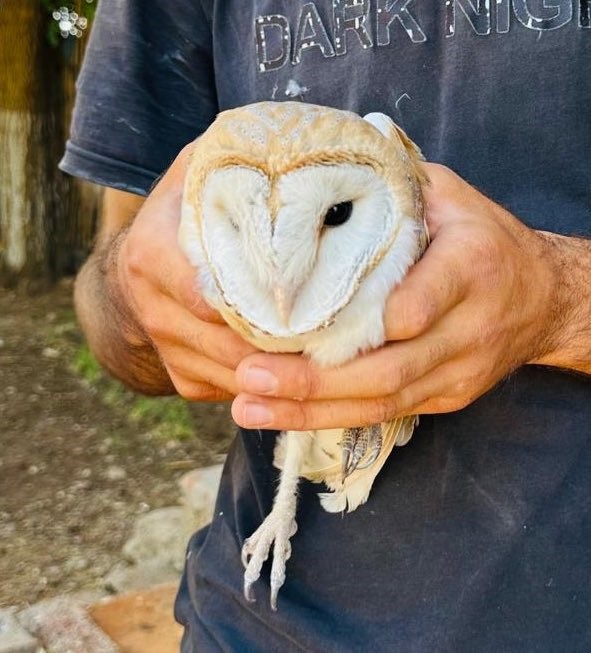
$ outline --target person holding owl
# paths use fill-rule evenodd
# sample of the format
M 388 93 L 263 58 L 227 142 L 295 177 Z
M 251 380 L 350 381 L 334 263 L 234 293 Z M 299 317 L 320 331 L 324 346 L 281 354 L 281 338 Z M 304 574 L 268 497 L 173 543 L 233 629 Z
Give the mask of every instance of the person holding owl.
M 537 14 L 525 3 L 497 3 L 495 10 L 454 0 L 441 5 L 338 0 L 303 3 L 250 3 L 177 0 L 140 6 L 139 0 L 101 0 L 79 85 L 71 136 L 61 168 L 108 187 L 98 244 L 75 283 L 77 311 L 92 349 L 111 373 L 145 394 L 178 393 L 190 400 L 233 399 L 232 412 L 241 429 L 229 455 L 212 524 L 192 537 L 175 613 L 185 628 L 182 651 L 391 651 L 586 650 L 591 642 L 590 611 L 591 369 L 591 121 L 584 110 L 591 102 L 591 81 L 584 64 L 591 58 L 591 32 L 587 5 L 563 0 Z M 426 216 L 431 242 L 425 254 L 389 297 L 385 317 L 387 344 L 336 369 L 321 369 L 296 354 L 263 354 L 235 334 L 195 291 L 194 271 L 176 244 L 181 198 L 190 145 L 224 109 L 258 101 L 293 99 L 294 94 L 307 102 L 364 112 L 387 112 L 420 145 L 427 159 Z M 244 601 L 239 549 L 272 501 L 276 475 L 271 463 L 276 430 L 357 426 L 417 413 L 422 418 L 411 443 L 390 456 L 366 505 L 343 518 L 322 513 L 311 483 L 301 486 L 298 531 L 278 614 L 270 612 L 266 600 Z

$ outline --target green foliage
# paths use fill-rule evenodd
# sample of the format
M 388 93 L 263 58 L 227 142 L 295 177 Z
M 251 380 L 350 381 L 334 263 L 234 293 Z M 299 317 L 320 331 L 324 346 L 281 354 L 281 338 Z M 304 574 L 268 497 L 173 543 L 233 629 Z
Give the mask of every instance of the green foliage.
M 101 367 L 88 348 L 85 344 L 76 351 L 72 365 L 74 371 L 91 385 L 95 384 L 101 378 L 102 372 Z
M 77 349 L 73 358 L 72 370 L 88 384 L 96 389 L 102 401 L 116 411 L 124 414 L 127 419 L 142 429 L 148 431 L 154 438 L 164 440 L 187 440 L 195 435 L 195 426 L 187 402 L 179 397 L 161 397 L 155 398 L 142 396 L 128 390 L 120 383 L 112 379 L 105 374 L 86 344 Z
M 178 397 L 151 398 L 145 397 L 136 397 L 131 407 L 129 418 L 136 423 L 151 423 L 155 425 L 151 432 L 157 437 L 161 438 L 179 440 L 186 440 L 194 435 L 195 429 L 188 407 L 187 402 Z

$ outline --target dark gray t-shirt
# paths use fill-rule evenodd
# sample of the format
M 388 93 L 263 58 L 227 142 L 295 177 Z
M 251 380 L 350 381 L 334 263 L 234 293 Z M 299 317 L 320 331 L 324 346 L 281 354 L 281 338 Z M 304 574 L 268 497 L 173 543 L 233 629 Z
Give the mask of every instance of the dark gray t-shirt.
M 182 651 L 303 651 L 591 651 L 591 381 L 587 378 L 536 367 L 521 369 L 468 408 L 453 414 L 423 417 L 411 444 L 394 452 L 377 479 L 368 503 L 344 518 L 323 512 L 315 495 L 320 487 L 303 482 L 296 534 L 277 613 L 270 612 L 267 586 L 256 584 L 257 603 L 247 605 L 242 596 L 241 544 L 269 512 L 277 475 L 271 465 L 274 433 L 240 432 L 229 455 L 212 524 L 192 539 L 175 614 L 187 626 Z M 591 0 L 446 0 L 318 0 L 306 3 L 289 0 L 171 0 L 155 2 L 101 0 L 86 62 L 79 81 L 77 107 L 62 169 L 107 185 L 144 194 L 182 146 L 205 129 L 219 110 L 261 100 L 300 99 L 365 112 L 384 111 L 404 127 L 429 159 L 446 163 L 531 226 L 569 234 L 591 235 Z

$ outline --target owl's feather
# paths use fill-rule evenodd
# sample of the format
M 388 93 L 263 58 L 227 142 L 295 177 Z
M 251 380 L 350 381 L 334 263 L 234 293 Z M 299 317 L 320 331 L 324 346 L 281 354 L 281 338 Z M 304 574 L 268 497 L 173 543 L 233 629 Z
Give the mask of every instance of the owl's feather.
M 319 366 L 336 366 L 383 344 L 385 339 L 384 312 L 388 296 L 428 245 L 421 188 L 427 182 L 421 166 L 421 151 L 385 114 L 370 114 L 365 120 L 349 112 L 299 103 L 264 102 L 221 113 L 194 146 L 186 177 L 178 244 L 198 271 L 201 294 L 241 336 L 263 350 L 273 352 L 302 352 Z M 374 436 L 374 455 L 365 455 L 370 436 L 350 453 L 351 430 L 347 430 L 347 447 L 340 446 L 346 435 L 344 429 L 282 434 L 278 439 L 273 462 L 282 470 L 272 512 L 243 546 L 245 598 L 253 600 L 252 588 L 273 545 L 273 564 L 271 574 L 271 605 L 275 610 L 278 591 L 284 581 L 295 514 L 298 476 L 326 485 L 328 491 L 319 494 L 323 507 L 330 512 L 352 511 L 367 501 L 375 479 L 394 447 L 408 443 L 417 418 L 403 417 L 381 425 L 381 447 Z M 353 208 L 337 227 L 326 220 L 331 210 L 343 203 Z
M 199 272 L 203 295 L 241 336 L 267 352 L 303 352 L 320 366 L 336 366 L 384 343 L 383 313 L 388 295 L 427 246 L 427 233 L 424 225 L 421 188 L 427 181 L 420 165 L 422 155 L 418 147 L 385 114 L 373 113 L 363 119 L 352 113 L 300 103 L 263 103 L 223 112 L 196 144 L 187 175 L 179 242 Z M 366 500 L 372 483 L 396 442 L 409 441 L 415 418 L 405 418 L 383 426 L 383 451 L 371 467 L 355 471 L 342 485 L 340 477 L 340 430 L 316 432 L 303 476 L 326 484 L 335 494 L 332 502 L 324 494 L 322 503 L 326 508 L 344 504 L 351 511 Z M 355 230 L 348 225 L 323 236 L 335 242 L 325 255 L 316 243 L 318 227 L 298 208 L 305 199 L 320 212 L 335 202 L 354 196 L 361 205 L 364 192 L 369 194 L 365 221 L 360 220 Z M 283 325 L 271 297 L 274 265 L 289 283 L 306 264 L 310 267 L 310 279 L 298 293 L 289 324 Z M 356 247 L 356 243 L 367 238 L 371 244 L 346 271 L 339 269 L 339 258 Z M 391 215 L 384 223 L 375 222 L 375 214 Z M 275 462 L 281 467 L 282 437 Z M 336 457 L 337 465 L 323 458 L 326 452 Z M 312 255 L 312 262 L 304 264 L 300 256 Z M 291 257 L 281 254 L 292 246 L 295 252 Z M 232 230 L 239 227 L 239 238 Z M 229 224 L 227 214 L 234 216 Z
M 179 242 L 193 264 L 199 269 L 202 293 L 242 335 L 261 348 L 276 351 L 303 351 L 307 342 L 333 323 L 376 269 L 389 289 L 397 283 L 425 246 L 420 186 L 424 178 L 418 166 L 420 153 L 399 136 L 394 126 L 387 138 L 376 127 L 353 113 L 298 103 L 265 103 L 223 112 L 196 143 L 187 172 Z M 354 200 L 359 218 L 337 231 L 324 233 L 320 241 L 318 220 L 331 204 L 348 199 Z M 288 326 L 282 323 L 271 300 L 271 287 L 278 281 L 290 288 L 301 285 Z M 310 271 L 309 283 L 301 284 L 302 272 Z M 241 234 L 233 233 L 229 215 Z M 381 264 L 389 253 L 390 265 Z M 373 300 L 380 302 L 382 293 Z
M 374 481 L 395 446 L 404 446 L 411 438 L 417 420 L 415 416 L 399 418 L 381 425 L 383 442 L 380 454 L 372 465 L 363 469 L 357 469 L 343 480 L 342 475 L 340 444 L 344 429 L 331 429 L 309 432 L 312 439 L 312 446 L 300 471 L 301 476 L 313 482 L 325 484 L 331 492 L 319 493 L 321 504 L 328 512 L 351 512 L 367 501 Z M 274 454 L 274 465 L 281 469 L 285 459 L 286 437 L 283 435 L 278 438 Z

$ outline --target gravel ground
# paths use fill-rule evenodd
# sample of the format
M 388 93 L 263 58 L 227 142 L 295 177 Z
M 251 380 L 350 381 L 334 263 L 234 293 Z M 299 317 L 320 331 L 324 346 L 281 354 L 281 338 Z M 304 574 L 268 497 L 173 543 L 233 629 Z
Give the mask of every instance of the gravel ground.
M 21 605 L 68 592 L 100 588 L 105 574 L 121 559 L 121 549 L 138 515 L 155 508 L 179 503 L 178 477 L 188 469 L 218 462 L 235 431 L 224 404 L 192 404 L 189 409 L 195 436 L 179 440 L 166 438 L 166 424 L 130 419 L 126 408 L 133 399 L 109 382 L 91 383 L 73 370 L 72 364 L 84 341 L 76 325 L 71 302 L 71 281 L 64 281 L 48 293 L 33 297 L 17 291 L 0 291 L 0 579 L 0 606 Z M 124 396 L 124 401 L 113 400 L 113 396 Z

